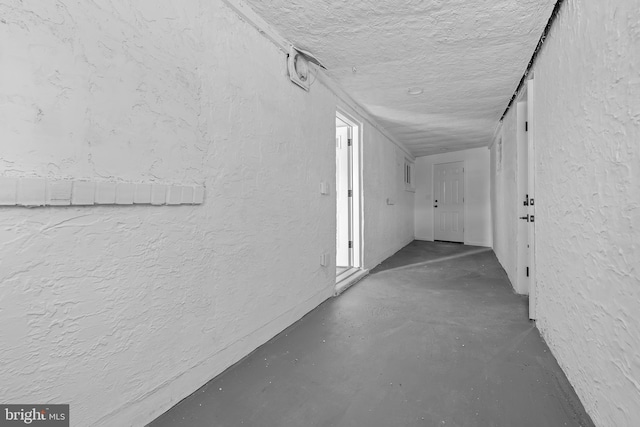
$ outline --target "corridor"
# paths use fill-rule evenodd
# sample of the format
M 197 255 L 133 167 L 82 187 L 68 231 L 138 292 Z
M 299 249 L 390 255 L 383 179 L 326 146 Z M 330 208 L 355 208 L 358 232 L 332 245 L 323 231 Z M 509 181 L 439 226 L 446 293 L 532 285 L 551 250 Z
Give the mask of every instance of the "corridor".
M 491 249 L 453 244 L 414 241 L 373 270 L 369 276 L 337 298 L 330 299 L 244 359 L 207 384 L 150 424 L 154 427 L 191 426 L 257 426 L 264 427 L 337 426 L 341 427 L 440 426 L 517 426 L 521 427 L 593 426 L 569 383 L 527 314 L 527 298 L 514 293 L 505 273 Z

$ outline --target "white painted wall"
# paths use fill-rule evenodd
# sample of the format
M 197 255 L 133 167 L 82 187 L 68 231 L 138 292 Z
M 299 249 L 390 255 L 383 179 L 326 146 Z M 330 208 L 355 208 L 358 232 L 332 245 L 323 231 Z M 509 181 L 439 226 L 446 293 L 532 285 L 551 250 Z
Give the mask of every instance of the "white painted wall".
M 522 201 L 518 199 L 517 186 L 517 132 L 516 107 L 510 109 L 502 125 L 490 150 L 491 164 L 492 200 L 493 248 L 497 258 L 506 272 L 514 288 L 517 282 L 517 254 L 516 250 L 518 218 L 520 212 L 518 208 Z
M 335 196 L 320 196 L 320 181 L 332 182 L 335 175 L 335 109 L 339 99 L 318 80 L 307 94 L 287 80 L 283 53 L 219 1 L 153 1 L 124 2 L 3 2 L 0 29 L 3 75 L 0 84 L 0 175 L 206 185 L 205 203 L 199 207 L 105 206 L 26 209 L 15 207 L 0 207 L 0 395 L 5 403 L 44 402 L 72 404 L 73 425 L 122 426 L 145 424 L 332 295 L 335 279 L 334 265 L 319 267 L 321 252 L 335 253 Z M 411 197 L 381 216 L 380 198 L 390 195 L 396 184 L 396 158 L 377 158 L 399 150 L 387 138 L 367 124 L 364 144 L 365 180 L 376 180 L 376 185 L 366 184 L 365 223 L 365 259 L 373 260 L 399 248 L 413 230 Z
M 640 220 L 640 74 L 639 26 L 640 9 L 636 0 L 613 0 L 609 2 L 587 2 L 567 0 L 534 67 L 535 80 L 534 107 L 536 210 L 537 325 L 597 426 L 634 426 L 640 419 Z M 506 199 L 514 189 L 498 188 L 498 182 L 494 188 Z M 511 126 L 516 116 L 512 113 L 506 118 L 505 127 Z M 506 248 L 514 243 L 506 241 Z
M 416 187 L 415 202 L 415 229 L 416 239 L 421 240 L 433 241 L 434 237 L 433 221 L 434 217 L 433 198 L 433 164 L 465 161 L 465 217 L 464 221 L 465 235 L 464 244 L 490 247 L 492 243 L 489 169 L 489 152 L 486 147 L 479 148 L 420 157 L 416 159 L 415 176 Z
M 405 190 L 404 175 L 404 163 L 405 157 L 414 159 L 399 147 L 391 143 L 387 137 L 368 123 L 364 123 L 363 163 L 364 223 L 364 245 L 366 249 L 364 256 L 364 268 L 371 269 L 409 243 L 414 240 L 414 192 Z

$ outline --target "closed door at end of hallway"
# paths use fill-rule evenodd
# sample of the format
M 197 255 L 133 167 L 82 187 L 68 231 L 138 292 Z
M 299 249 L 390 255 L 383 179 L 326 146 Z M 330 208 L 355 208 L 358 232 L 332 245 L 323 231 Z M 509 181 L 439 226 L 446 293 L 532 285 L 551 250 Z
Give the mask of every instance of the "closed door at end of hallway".
M 454 163 L 435 164 L 434 169 L 434 240 L 439 240 L 457 242 L 464 242 L 464 162 L 452 162 Z

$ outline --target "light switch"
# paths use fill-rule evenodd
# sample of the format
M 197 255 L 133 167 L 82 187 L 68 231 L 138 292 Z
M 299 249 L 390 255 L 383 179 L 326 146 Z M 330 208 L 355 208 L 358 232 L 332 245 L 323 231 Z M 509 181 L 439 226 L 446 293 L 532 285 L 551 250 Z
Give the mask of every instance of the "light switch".
M 181 201 L 182 204 L 193 204 L 194 200 L 194 187 L 190 186 L 181 186 L 182 190 Z
M 196 186 L 194 190 L 194 204 L 202 204 L 204 200 L 204 194 L 205 190 L 204 186 Z
M 96 204 L 115 204 L 116 200 L 116 183 L 108 182 L 98 182 L 96 186 L 96 190 L 95 201 Z
M 169 186 L 168 190 L 167 199 L 167 204 L 170 205 L 177 205 L 181 204 L 182 198 L 182 187 L 173 185 L 174 186 Z
M 135 184 L 134 204 L 151 204 L 151 192 L 152 184 Z
M 329 195 L 329 184 L 326 182 L 321 182 L 320 189 L 321 194 L 324 195 Z
M 0 205 L 9 206 L 16 205 L 17 185 L 18 180 L 16 178 L 4 177 L 0 177 Z
M 116 188 L 116 204 L 123 205 L 130 205 L 134 203 L 135 184 L 127 183 L 117 183 Z
M 46 179 L 30 178 L 21 178 L 18 183 L 17 204 L 24 206 L 44 206 L 46 201 Z
M 95 201 L 95 183 L 86 181 L 74 181 L 73 183 L 71 203 L 73 205 L 93 205 Z
M 151 191 L 151 205 L 162 205 L 166 204 L 166 199 L 167 185 L 159 184 L 153 184 Z
M 328 266 L 329 262 L 329 254 L 327 253 L 323 253 L 322 255 L 321 253 L 320 265 L 324 267 Z
M 72 188 L 73 181 L 62 180 L 58 181 L 48 181 L 47 190 L 47 199 L 46 201 L 47 205 L 58 206 L 66 206 L 71 204 L 71 200 Z

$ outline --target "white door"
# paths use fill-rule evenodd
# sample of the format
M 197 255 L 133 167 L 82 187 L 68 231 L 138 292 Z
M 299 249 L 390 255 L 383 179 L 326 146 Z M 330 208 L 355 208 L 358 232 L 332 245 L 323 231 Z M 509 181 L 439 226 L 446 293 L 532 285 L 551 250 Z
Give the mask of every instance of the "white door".
M 350 202 L 349 198 L 350 182 L 350 161 L 348 141 L 349 137 L 349 126 L 336 127 L 336 191 L 337 213 L 336 255 L 336 266 L 343 267 L 351 267 L 349 241 L 350 243 Z
M 527 155 L 528 167 L 528 188 L 529 202 L 528 211 L 529 215 L 528 230 L 529 254 L 529 315 L 530 319 L 536 319 L 536 303 L 537 299 L 536 288 L 535 249 L 535 166 L 535 144 L 534 131 L 535 127 L 534 122 L 534 79 L 527 80 L 527 118 L 528 126 L 527 137 L 528 151 Z
M 516 148 L 517 158 L 517 187 L 518 191 L 517 204 L 518 221 L 517 232 L 517 268 L 516 291 L 521 294 L 528 294 L 529 290 L 529 253 L 530 249 L 529 242 L 529 195 L 528 182 L 529 178 L 528 173 L 528 152 L 527 121 L 527 102 L 525 96 L 524 100 L 516 104 L 517 130 L 517 144 Z
M 457 242 L 464 242 L 464 162 L 454 162 L 434 165 L 434 240 L 439 240 Z

